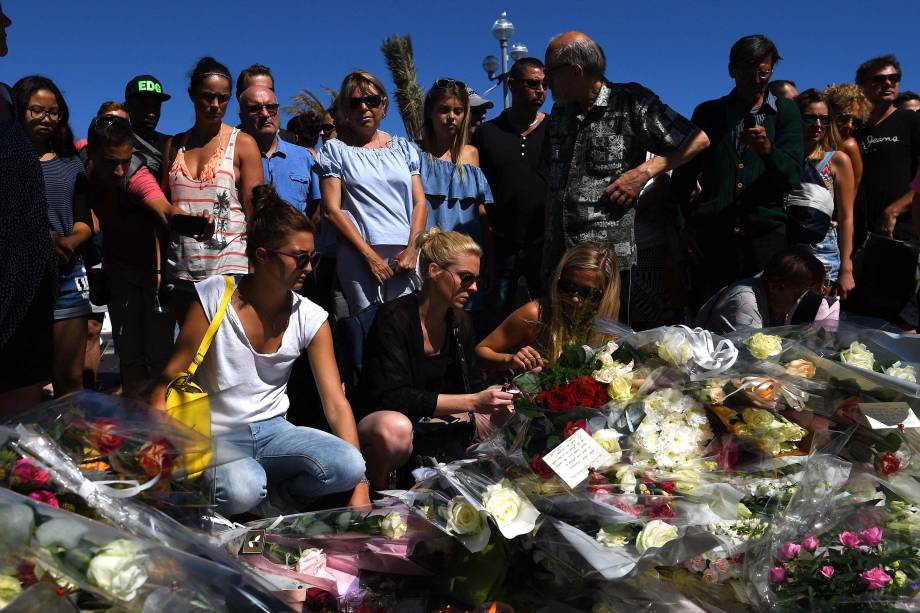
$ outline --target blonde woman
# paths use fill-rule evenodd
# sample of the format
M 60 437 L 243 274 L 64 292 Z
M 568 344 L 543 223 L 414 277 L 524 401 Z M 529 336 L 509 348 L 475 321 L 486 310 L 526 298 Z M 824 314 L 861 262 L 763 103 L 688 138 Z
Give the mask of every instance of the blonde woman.
M 450 421 L 457 417 L 471 422 L 470 413 L 487 417 L 505 414 L 512 403 L 512 395 L 497 388 L 486 389 L 475 362 L 474 349 L 475 338 L 471 321 L 463 309 L 478 289 L 481 249 L 469 236 L 455 232 L 442 232 L 435 226 L 416 241 L 420 254 L 419 264 L 423 280 L 421 290 L 380 306 L 366 342 L 357 409 L 362 418 L 358 425 L 359 438 L 367 461 L 369 481 L 374 489 L 382 489 L 390 472 L 406 463 L 413 449 L 413 430 L 419 422 L 433 418 Z M 464 448 L 469 440 L 459 442 Z M 476 430 L 474 422 L 468 431 Z
M 485 205 L 492 203 L 493 199 L 487 180 L 479 167 L 479 151 L 468 143 L 470 116 L 469 91 L 463 82 L 447 78 L 436 81 L 425 97 L 421 164 L 421 177 L 428 208 L 428 228 L 436 226 L 446 231 L 453 230 L 470 235 L 478 244 L 483 244 L 484 229 L 488 226 L 485 219 Z
M 419 175 L 419 156 L 417 150 L 408 140 L 382 132 L 378 127 L 388 108 L 388 99 L 382 83 L 374 76 L 364 71 L 356 71 L 345 77 L 336 100 L 337 138 L 326 141 L 318 158 L 323 213 L 340 237 L 337 259 L 337 272 L 350 313 L 354 315 L 376 302 L 385 302 L 410 292 L 418 255 L 413 240 L 424 231 L 427 215 L 424 193 Z
M 556 360 L 567 344 L 598 344 L 606 340 L 590 330 L 595 317 L 616 320 L 619 314 L 620 300 L 620 279 L 616 254 L 609 246 L 593 243 L 583 243 L 566 252 L 557 266 L 547 297 L 531 301 L 515 311 L 475 348 L 480 365 L 491 370 L 538 371 L 549 361 Z
M 861 182 L 863 166 L 860 149 L 854 137 L 855 130 L 862 126 L 869 111 L 869 103 L 859 86 L 852 84 L 829 85 L 823 93 L 827 101 L 832 118 L 837 128 L 837 134 L 840 140 L 835 145 L 835 149 L 842 151 L 850 157 L 854 171 L 855 184 L 858 189 Z

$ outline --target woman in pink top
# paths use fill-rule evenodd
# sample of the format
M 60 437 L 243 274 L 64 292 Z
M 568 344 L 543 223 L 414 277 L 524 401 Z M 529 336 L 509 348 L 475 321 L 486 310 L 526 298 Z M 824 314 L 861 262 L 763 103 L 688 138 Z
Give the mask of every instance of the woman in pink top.
M 166 146 L 167 160 L 174 159 L 171 164 L 164 164 L 164 184 L 173 204 L 193 215 L 209 212 L 214 218 L 214 233 L 208 241 L 200 242 L 191 237 L 173 235 L 166 270 L 167 283 L 172 289 L 169 295 L 170 308 L 178 321 L 183 322 L 189 306 L 196 296 L 193 283 L 214 275 L 229 274 L 247 274 L 249 270 L 246 254 L 246 225 L 251 212 L 252 187 L 264 183 L 260 152 L 253 138 L 222 121 L 231 97 L 232 78 L 227 67 L 210 57 L 203 57 L 192 72 L 189 93 L 195 107 L 196 121 L 191 129 L 170 139 Z

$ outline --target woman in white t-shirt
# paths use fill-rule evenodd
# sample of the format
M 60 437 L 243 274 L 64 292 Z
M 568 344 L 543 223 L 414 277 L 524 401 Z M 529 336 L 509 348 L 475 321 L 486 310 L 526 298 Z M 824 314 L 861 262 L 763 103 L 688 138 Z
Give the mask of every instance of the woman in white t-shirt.
M 246 457 L 218 467 L 215 472 L 217 511 L 230 516 L 250 511 L 269 497 L 270 507 L 285 512 L 296 511 L 318 496 L 355 489 L 350 504 L 368 504 L 368 492 L 353 413 L 344 395 L 334 356 L 332 337 L 325 310 L 296 293 L 320 257 L 314 249 L 314 227 L 308 219 L 278 197 L 273 188 L 259 185 L 253 192 L 253 215 L 248 229 L 247 255 L 253 272 L 235 279 L 235 288 L 224 319 L 195 377 L 210 397 L 212 428 L 218 447 L 228 443 L 238 447 Z M 221 301 L 225 285 L 223 278 L 217 275 L 196 284 L 198 301 L 188 312 L 173 355 L 153 396 L 155 407 L 165 409 L 165 385 L 190 364 Z M 286 388 L 295 359 L 306 350 L 332 434 L 292 424 L 285 419 L 289 404 Z

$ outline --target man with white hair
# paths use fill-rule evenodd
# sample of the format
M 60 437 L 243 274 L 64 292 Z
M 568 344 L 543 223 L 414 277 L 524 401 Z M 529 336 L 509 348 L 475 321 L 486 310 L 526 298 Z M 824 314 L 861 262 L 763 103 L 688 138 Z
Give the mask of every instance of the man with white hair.
M 651 91 L 636 83 L 618 84 L 605 79 L 606 58 L 601 47 L 582 32 L 568 32 L 551 39 L 545 55 L 545 78 L 556 102 L 552 111 L 548 147 L 544 148 L 543 162 L 548 178 L 550 197 L 547 204 L 547 222 L 543 261 L 546 275 L 568 248 L 585 241 L 611 245 L 616 252 L 621 273 L 621 321 L 629 322 L 629 272 L 636 263 L 636 245 L 634 233 L 635 204 L 644 185 L 653 178 L 685 163 L 709 145 L 708 137 L 688 120 L 668 107 Z M 646 152 L 653 152 L 656 156 L 646 160 Z

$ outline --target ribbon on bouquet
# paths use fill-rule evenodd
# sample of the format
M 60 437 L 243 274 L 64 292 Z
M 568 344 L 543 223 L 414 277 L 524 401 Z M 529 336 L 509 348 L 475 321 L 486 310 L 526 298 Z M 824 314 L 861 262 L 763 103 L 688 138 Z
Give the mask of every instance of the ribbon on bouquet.
M 722 339 L 716 344 L 713 339 L 713 335 L 709 331 L 698 327 L 692 329 L 685 325 L 680 325 L 679 328 L 683 329 L 692 353 L 692 360 L 707 371 L 700 373 L 693 373 L 692 378 L 696 380 L 711 378 L 731 368 L 737 360 L 738 350 L 730 340 Z

